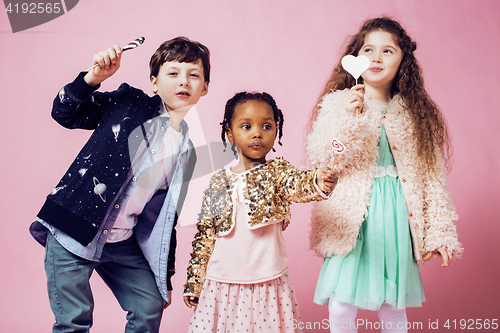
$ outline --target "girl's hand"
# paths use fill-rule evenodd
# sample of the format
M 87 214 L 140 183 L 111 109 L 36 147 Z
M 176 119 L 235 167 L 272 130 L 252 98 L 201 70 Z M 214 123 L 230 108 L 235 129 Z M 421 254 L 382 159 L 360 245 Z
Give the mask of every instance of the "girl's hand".
M 442 257 L 443 261 L 442 267 L 448 267 L 451 262 L 451 257 L 448 253 L 446 249 L 447 248 L 440 248 L 440 249 L 430 252 L 429 252 L 424 256 L 423 260 L 425 261 L 429 260 L 432 256 L 433 254 L 437 254 Z
M 344 96 L 343 103 L 344 106 L 348 112 L 358 115 L 363 112 L 364 92 L 363 94 L 364 84 L 358 84 L 351 88 L 349 92 Z
M 105 51 L 102 51 L 94 55 L 93 60 L 93 66 L 84 77 L 85 81 L 90 85 L 96 86 L 104 81 L 111 76 L 119 69 L 122 52 L 122 48 L 116 44 Z
M 316 177 L 317 177 L 316 181 L 319 188 L 327 195 L 328 195 L 332 192 L 336 185 L 338 180 L 338 176 L 337 175 L 333 173 L 331 169 L 327 167 L 323 167 L 318 170 Z
M 195 307 L 197 307 L 198 303 L 198 297 L 192 296 L 183 296 L 185 304 L 190 308 Z

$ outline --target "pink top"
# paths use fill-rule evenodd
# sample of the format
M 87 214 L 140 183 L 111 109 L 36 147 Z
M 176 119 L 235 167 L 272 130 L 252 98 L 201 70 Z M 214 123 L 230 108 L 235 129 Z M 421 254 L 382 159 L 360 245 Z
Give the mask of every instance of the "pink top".
M 228 235 L 216 238 L 214 249 L 207 267 L 206 278 L 220 282 L 246 284 L 257 283 L 274 279 L 282 275 L 288 267 L 288 261 L 286 251 L 286 245 L 282 233 L 282 225 L 280 221 L 263 227 L 251 230 L 248 226 L 248 208 L 244 202 L 243 190 L 245 185 L 245 175 L 249 170 L 237 175 L 237 182 L 232 198 L 235 211 L 233 215 L 234 228 Z
M 138 181 L 137 185 L 123 206 L 119 214 L 107 239 L 107 243 L 113 243 L 125 240 L 131 237 L 133 233 L 133 229 L 137 222 L 137 216 L 141 214 L 145 206 L 150 200 L 160 186 L 164 185 L 166 179 L 170 180 L 183 139 L 183 135 L 182 131 L 178 132 L 169 126 L 162 140 L 162 144 L 160 150 L 156 155 L 153 163 L 141 177 Z

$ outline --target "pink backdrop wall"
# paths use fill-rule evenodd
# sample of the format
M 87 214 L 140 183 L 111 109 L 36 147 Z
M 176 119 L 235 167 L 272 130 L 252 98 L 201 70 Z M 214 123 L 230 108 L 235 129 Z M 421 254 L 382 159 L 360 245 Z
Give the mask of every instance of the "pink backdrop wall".
M 0 11 L 0 79 L 1 145 L 0 240 L 0 331 L 5 332 L 48 332 L 53 321 L 47 298 L 43 265 L 44 250 L 29 236 L 28 227 L 44 200 L 88 137 L 89 132 L 64 130 L 50 118 L 51 102 L 59 88 L 90 66 L 93 54 L 115 43 L 124 45 L 138 36 L 146 37 L 145 45 L 124 55 L 121 69 L 100 88 L 113 91 L 123 80 L 150 93 L 148 74 L 148 59 L 160 43 L 179 34 L 205 43 L 211 49 L 213 71 L 209 94 L 197 105 L 206 141 L 219 141 L 219 126 L 225 101 L 239 90 L 263 90 L 273 94 L 285 115 L 283 146 L 276 152 L 298 166 L 305 165 L 303 150 L 304 128 L 309 112 L 339 55 L 346 36 L 355 32 L 364 19 L 385 14 L 399 19 L 418 43 L 417 56 L 424 70 L 427 90 L 442 109 L 448 122 L 455 149 L 455 161 L 449 179 L 449 185 L 460 219 L 457 224 L 460 239 L 465 249 L 462 259 L 456 261 L 448 268 L 441 268 L 438 261 L 429 262 L 421 270 L 427 301 L 422 308 L 409 308 L 408 315 L 410 322 L 421 322 L 426 332 L 429 322 L 439 321 L 440 331 L 447 331 L 442 326 L 447 319 L 499 319 L 500 280 L 498 243 L 499 239 L 500 150 L 496 144 L 500 119 L 498 103 L 499 73 L 500 2 L 496 0 L 452 0 L 420 1 L 412 0 L 346 1 L 324 0 L 213 0 L 173 1 L 83 0 L 72 10 L 58 19 L 26 31 L 12 34 L 5 11 Z M 311 303 L 321 259 L 308 250 L 307 234 L 311 205 L 294 205 L 291 226 L 286 232 L 292 279 L 299 298 L 303 322 L 318 322 L 327 317 L 327 307 Z M 187 328 L 191 311 L 182 302 L 181 295 L 192 237 L 196 229 L 192 227 L 179 228 L 177 273 L 174 278 L 174 302 L 164 315 L 161 332 L 184 332 Z M 94 332 L 123 332 L 125 317 L 111 293 L 96 274 L 92 279 L 96 303 Z M 374 313 L 360 312 L 360 318 L 375 321 Z M 194 203 L 190 210 L 197 211 L 200 203 Z M 304 332 L 328 332 L 318 329 Z

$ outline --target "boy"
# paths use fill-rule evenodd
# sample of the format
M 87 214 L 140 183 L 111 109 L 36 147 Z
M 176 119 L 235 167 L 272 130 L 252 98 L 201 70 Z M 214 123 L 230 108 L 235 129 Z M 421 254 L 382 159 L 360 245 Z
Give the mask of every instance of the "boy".
M 88 332 L 92 324 L 93 300 L 89 280 L 94 268 L 111 290 L 127 314 L 126 332 L 158 332 L 163 309 L 169 306 L 172 288 L 170 279 L 174 272 L 176 238 L 174 227 L 196 159 L 183 118 L 192 106 L 207 93 L 210 73 L 209 50 L 201 44 L 181 36 L 163 43 L 153 55 L 150 62 L 150 77 L 154 98 L 124 83 L 116 91 L 101 93 L 94 91 L 120 68 L 122 49 L 117 45 L 95 55 L 93 59 L 94 67 L 87 73 L 82 73 L 71 83 L 63 87 L 54 101 L 52 117 L 64 127 L 95 130 L 55 189 L 51 192 L 30 228 L 32 236 L 46 248 L 45 266 L 50 304 L 56 320 L 52 332 Z

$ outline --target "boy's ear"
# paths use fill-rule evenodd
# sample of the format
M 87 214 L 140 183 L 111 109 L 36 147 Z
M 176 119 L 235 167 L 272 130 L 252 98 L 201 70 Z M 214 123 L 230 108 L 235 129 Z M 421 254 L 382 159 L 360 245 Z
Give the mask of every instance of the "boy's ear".
M 228 139 L 228 141 L 232 144 L 234 144 L 234 141 L 232 133 L 230 128 L 227 128 L 226 131 L 226 135 Z
M 205 82 L 204 85 L 201 95 L 201 96 L 205 96 L 208 92 L 209 83 L 207 82 Z
M 153 76 L 152 75 L 150 79 L 151 81 L 151 86 L 154 93 L 157 94 L 158 90 L 157 78 Z

